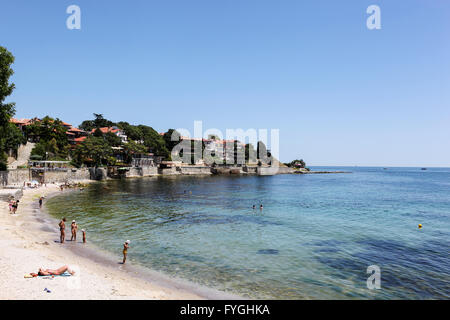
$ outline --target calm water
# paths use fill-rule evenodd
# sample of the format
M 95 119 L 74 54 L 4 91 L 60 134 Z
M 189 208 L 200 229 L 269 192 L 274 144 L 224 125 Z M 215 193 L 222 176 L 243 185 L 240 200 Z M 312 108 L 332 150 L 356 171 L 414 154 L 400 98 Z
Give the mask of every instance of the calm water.
M 352 172 L 352 174 L 286 175 L 267 177 L 201 177 L 149 178 L 98 183 L 81 192 L 69 193 L 53 198 L 47 204 L 52 216 L 77 220 L 81 228 L 87 229 L 90 241 L 118 256 L 126 239 L 132 240 L 129 258 L 135 263 L 198 283 L 251 298 L 300 299 L 304 298 L 335 299 L 371 298 L 382 299 L 450 298 L 450 168 L 436 168 L 423 171 L 418 168 L 353 168 L 333 168 Z M 381 269 L 381 289 L 372 291 L 366 288 L 367 270 L 368 265 L 378 265 Z M 264 204 L 264 210 L 259 210 L 259 203 Z M 258 209 L 251 210 L 254 203 Z

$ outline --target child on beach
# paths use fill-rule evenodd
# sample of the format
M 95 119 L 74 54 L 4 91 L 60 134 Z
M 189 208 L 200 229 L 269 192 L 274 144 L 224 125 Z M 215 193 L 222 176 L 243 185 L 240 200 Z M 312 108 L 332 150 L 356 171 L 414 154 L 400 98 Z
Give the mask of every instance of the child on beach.
M 85 229 L 83 229 L 81 230 L 83 238 L 83 243 L 86 243 L 86 233 Z
M 9 211 L 12 212 L 13 208 L 14 201 L 12 198 L 9 202 Z
M 131 240 L 127 240 L 124 244 L 123 255 L 123 264 L 125 264 L 127 256 L 127 251 L 129 247 L 130 241 Z
M 71 232 L 72 234 L 71 241 L 76 241 L 76 235 L 78 227 L 75 220 L 73 220 L 71 226 Z

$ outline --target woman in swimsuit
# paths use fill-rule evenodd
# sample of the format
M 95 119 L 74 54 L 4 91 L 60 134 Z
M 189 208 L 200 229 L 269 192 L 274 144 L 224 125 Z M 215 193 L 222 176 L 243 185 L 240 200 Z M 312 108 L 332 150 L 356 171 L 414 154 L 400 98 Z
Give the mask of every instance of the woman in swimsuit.
M 124 243 L 123 256 L 123 264 L 125 264 L 127 256 L 127 250 L 129 247 L 130 240 L 128 240 Z
M 72 275 L 76 274 L 74 273 L 76 272 L 72 270 L 66 265 L 55 270 L 51 269 L 49 269 L 39 268 L 38 275 L 42 276 L 55 275 L 60 275 L 67 271 L 68 272 Z

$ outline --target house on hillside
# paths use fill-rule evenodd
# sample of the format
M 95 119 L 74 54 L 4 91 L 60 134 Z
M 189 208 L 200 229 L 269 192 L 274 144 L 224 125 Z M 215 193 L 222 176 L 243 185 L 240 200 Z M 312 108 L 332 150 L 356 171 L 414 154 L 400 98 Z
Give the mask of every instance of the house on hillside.
M 109 133 L 113 133 L 120 138 L 121 138 L 122 143 L 127 143 L 128 141 L 127 136 L 125 133 L 125 131 L 115 126 L 111 127 L 105 127 L 99 128 L 100 131 L 104 134 Z M 90 133 L 93 134 L 97 129 L 92 129 Z

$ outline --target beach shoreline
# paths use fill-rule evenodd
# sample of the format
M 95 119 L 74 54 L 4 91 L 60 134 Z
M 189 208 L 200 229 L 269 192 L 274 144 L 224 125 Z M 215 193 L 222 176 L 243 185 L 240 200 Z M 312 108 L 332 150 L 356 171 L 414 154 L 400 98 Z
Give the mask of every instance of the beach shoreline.
M 67 242 L 63 244 L 58 243 L 59 233 L 55 220 L 46 212 L 45 208 L 39 209 L 38 202 L 39 197 L 43 196 L 47 199 L 61 193 L 58 185 L 50 185 L 34 189 L 25 189 L 19 204 L 19 209 L 15 215 L 9 213 L 7 202 L 1 202 L 0 215 L 0 270 L 5 276 L 0 279 L 0 299 L 13 300 L 67 299 L 72 300 L 92 299 L 97 300 L 121 299 L 176 300 L 221 299 L 239 299 L 237 297 L 208 288 L 204 288 L 180 279 L 174 279 L 156 272 L 131 263 L 122 266 L 116 259 L 92 245 L 81 243 L 81 232 L 76 243 Z M 50 268 L 57 268 L 63 265 L 69 265 L 78 272 L 74 277 L 52 277 L 24 278 L 25 273 L 37 272 L 39 267 Z M 71 236 L 66 231 L 66 239 Z M 43 290 L 50 289 L 50 293 Z M 95 181 L 84 181 L 90 183 Z

